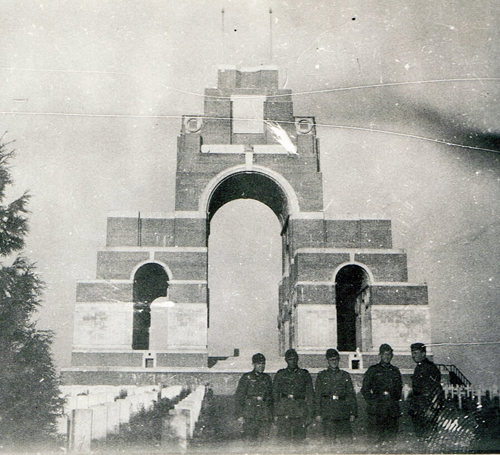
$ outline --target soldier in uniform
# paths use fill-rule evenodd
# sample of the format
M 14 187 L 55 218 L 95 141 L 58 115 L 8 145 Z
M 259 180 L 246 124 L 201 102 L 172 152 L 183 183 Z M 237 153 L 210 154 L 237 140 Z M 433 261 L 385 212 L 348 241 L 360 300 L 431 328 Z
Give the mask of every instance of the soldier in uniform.
M 278 437 L 286 439 L 300 440 L 306 438 L 306 432 L 307 426 L 312 422 L 313 402 L 313 390 L 312 379 L 308 371 L 298 367 L 298 353 L 293 349 L 288 349 L 285 354 L 285 360 L 287 363 L 287 367 L 278 371 L 275 376 L 273 384 L 273 390 L 275 417 L 277 424 Z
M 398 368 L 391 364 L 393 353 L 391 346 L 387 344 L 382 344 L 379 349 L 380 362 L 369 367 L 364 376 L 361 392 L 367 404 L 368 422 L 368 430 L 370 434 L 377 437 L 378 442 L 382 442 L 395 437 L 398 431 L 398 420 L 400 416 L 399 400 L 401 399 L 402 387 L 402 379 L 401 374 Z
M 326 357 L 328 364 L 328 368 L 320 372 L 317 377 L 314 390 L 315 400 L 315 410 L 316 420 L 322 423 L 323 435 L 328 438 L 351 441 L 352 437 L 352 432 L 351 423 L 357 416 L 357 405 L 355 393 L 350 375 L 345 371 L 339 369 L 339 361 L 340 357 L 338 351 L 334 349 L 328 349 L 326 352 Z
M 236 413 L 238 417 L 238 421 L 243 424 L 243 433 L 245 438 L 254 440 L 261 439 L 268 437 L 273 416 L 273 412 L 272 381 L 270 375 L 264 373 L 265 367 L 265 355 L 258 353 L 252 356 L 253 371 L 243 374 L 239 381 L 235 395 L 235 399 Z
M 412 393 L 410 399 L 409 413 L 412 418 L 415 433 L 417 437 L 423 437 L 438 414 L 444 399 L 444 394 L 441 385 L 441 375 L 439 370 L 435 364 L 426 357 L 426 346 L 422 343 L 413 343 L 411 346 L 411 355 L 416 365 L 412 379 Z

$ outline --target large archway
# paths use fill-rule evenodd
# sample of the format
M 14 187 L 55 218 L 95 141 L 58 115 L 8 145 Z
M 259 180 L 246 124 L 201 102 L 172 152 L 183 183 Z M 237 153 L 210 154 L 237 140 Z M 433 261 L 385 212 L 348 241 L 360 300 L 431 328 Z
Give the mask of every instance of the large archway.
M 236 349 L 245 354 L 255 351 L 262 351 L 269 357 L 277 357 L 279 345 L 279 331 L 277 326 L 278 308 L 278 288 L 282 273 L 282 253 L 281 226 L 287 215 L 287 201 L 283 191 L 273 180 L 261 174 L 248 172 L 235 174 L 223 179 L 212 193 L 208 210 L 210 225 L 208 244 L 209 258 L 208 277 L 210 293 L 209 328 L 209 355 L 214 357 L 232 355 Z

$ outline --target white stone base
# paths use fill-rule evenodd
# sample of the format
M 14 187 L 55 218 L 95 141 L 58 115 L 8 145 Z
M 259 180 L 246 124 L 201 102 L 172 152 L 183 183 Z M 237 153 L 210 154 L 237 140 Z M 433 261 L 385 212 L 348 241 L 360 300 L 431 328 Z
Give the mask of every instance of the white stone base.
M 407 352 L 411 344 L 415 342 L 421 342 L 427 344 L 431 343 L 431 330 L 429 308 L 427 305 L 423 306 L 411 305 L 373 305 L 371 308 L 372 332 L 372 343 L 375 348 L 384 343 L 388 343 L 396 351 Z
M 323 351 L 326 349 L 337 345 L 337 328 L 336 309 L 335 305 L 327 304 L 303 304 L 296 307 L 297 314 L 297 345 L 296 349 L 299 351 Z
M 177 303 L 166 301 L 166 298 L 158 298 L 151 305 L 150 349 L 154 351 L 170 351 L 181 350 L 206 351 L 208 334 L 207 325 L 207 305 L 203 303 Z
M 117 349 L 130 349 L 132 344 L 133 320 L 133 302 L 96 302 L 94 303 L 76 303 L 74 317 L 74 336 L 73 343 L 74 349 L 100 349 L 105 348 L 110 350 Z

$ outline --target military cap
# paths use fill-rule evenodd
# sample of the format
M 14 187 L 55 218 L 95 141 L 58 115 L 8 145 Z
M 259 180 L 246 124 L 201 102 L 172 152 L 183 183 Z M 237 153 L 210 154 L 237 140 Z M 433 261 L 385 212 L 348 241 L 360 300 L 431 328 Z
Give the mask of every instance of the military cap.
M 416 350 L 425 352 L 426 351 L 426 347 L 425 344 L 418 342 L 416 343 L 411 344 L 411 351 L 412 351 Z
M 252 363 L 255 364 L 261 363 L 265 363 L 266 360 L 264 355 L 260 353 L 257 353 L 252 356 Z
M 392 354 L 393 350 L 392 348 L 389 344 L 383 343 L 385 344 L 380 345 L 379 352 L 379 354 L 382 354 L 384 352 L 391 352 Z
M 285 354 L 285 359 L 289 358 L 294 357 L 298 358 L 298 355 L 295 349 L 288 349 Z
M 340 356 L 337 350 L 332 348 L 328 348 L 326 352 L 326 357 L 327 359 L 334 358 L 339 358 Z

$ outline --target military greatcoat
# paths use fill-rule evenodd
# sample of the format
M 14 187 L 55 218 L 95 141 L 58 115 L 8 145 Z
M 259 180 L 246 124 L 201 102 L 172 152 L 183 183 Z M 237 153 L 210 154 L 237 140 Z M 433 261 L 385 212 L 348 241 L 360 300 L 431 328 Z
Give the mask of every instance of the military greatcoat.
M 402 387 L 402 379 L 401 374 L 398 368 L 391 364 L 385 364 L 379 363 L 370 367 L 364 375 L 361 392 L 367 403 L 367 414 L 396 418 L 400 415 L 399 401 L 401 397 Z
M 342 420 L 349 419 L 351 415 L 357 417 L 357 405 L 354 388 L 349 374 L 345 371 L 335 368 L 329 368 L 320 372 L 317 377 L 315 387 L 315 415 L 321 416 L 323 419 Z
M 439 369 L 433 362 L 426 358 L 415 367 L 412 379 L 412 393 L 410 399 L 409 413 L 412 418 L 415 432 L 418 437 L 422 437 L 430 427 L 433 421 L 438 414 L 442 405 L 444 398 L 444 394 L 440 383 L 441 377 Z
M 257 373 L 254 371 L 246 373 L 240 378 L 235 395 L 235 401 L 237 417 L 243 417 L 247 420 L 248 419 L 271 420 L 273 415 L 272 404 L 273 404 L 272 387 L 272 381 L 270 376 L 266 373 Z
M 306 369 L 296 368 L 292 369 L 287 367 L 278 371 L 275 376 L 273 386 L 273 391 L 275 410 L 275 416 L 286 416 L 292 418 L 311 418 L 313 409 L 313 390 L 312 379 L 309 373 Z

